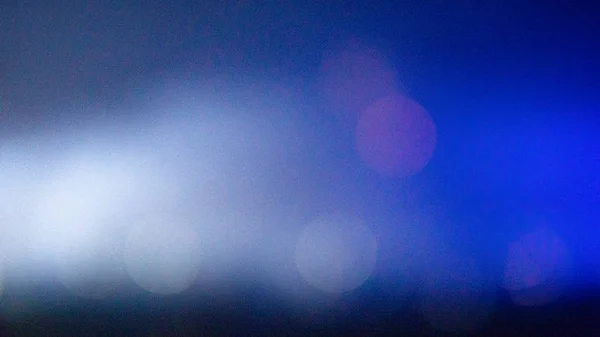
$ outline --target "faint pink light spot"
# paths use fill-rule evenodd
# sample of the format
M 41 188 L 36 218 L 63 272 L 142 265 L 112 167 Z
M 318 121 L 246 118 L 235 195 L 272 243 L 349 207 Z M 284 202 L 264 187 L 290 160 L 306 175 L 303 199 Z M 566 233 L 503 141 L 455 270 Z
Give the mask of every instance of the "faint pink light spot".
M 546 303 L 560 295 L 561 282 L 568 269 L 568 252 L 565 245 L 557 234 L 547 227 L 540 227 L 535 230 L 526 234 L 509 245 L 505 263 L 504 278 L 504 288 L 509 291 L 514 302 L 521 305 L 538 305 Z
M 366 165 L 382 175 L 395 177 L 412 175 L 422 170 L 432 158 L 437 142 L 437 136 L 435 124 L 425 109 L 417 103 L 406 96 L 395 94 L 378 99 L 365 110 L 359 119 L 356 132 L 356 149 L 360 157 Z
M 382 53 L 375 49 L 362 46 L 357 42 L 351 41 L 339 50 L 330 52 L 323 58 L 320 69 L 320 88 L 327 102 L 336 112 L 343 123 L 349 125 L 354 125 L 360 112 L 368 106 L 371 102 L 379 97 L 391 94 L 399 88 L 396 77 L 396 71 L 387 61 Z

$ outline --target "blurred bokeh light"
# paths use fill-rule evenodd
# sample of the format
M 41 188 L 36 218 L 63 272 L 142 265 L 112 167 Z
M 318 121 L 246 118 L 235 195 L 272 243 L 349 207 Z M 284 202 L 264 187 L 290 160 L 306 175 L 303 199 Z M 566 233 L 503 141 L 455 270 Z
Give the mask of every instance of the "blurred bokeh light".
M 377 242 L 370 229 L 363 224 L 361 220 L 343 214 L 335 214 L 317 219 L 310 223 L 301 233 L 296 248 L 296 264 L 303 278 L 312 285 L 326 292 L 346 292 L 360 286 L 371 274 L 377 258 Z
M 592 30 L 583 26 L 573 35 L 561 35 L 554 19 L 541 26 L 552 5 L 540 8 L 519 3 L 511 17 L 506 3 L 474 2 L 446 5 L 403 2 L 376 3 L 208 1 L 150 2 L 19 3 L 0 9 L 0 176 L 0 336 L 6 324 L 14 335 L 304 335 L 516 335 L 508 327 L 524 313 L 551 311 L 570 301 L 569 292 L 581 292 L 584 299 L 599 289 L 598 133 L 596 75 L 570 55 L 578 49 L 597 61 L 590 44 L 577 39 Z M 544 221 L 515 221 L 539 209 L 552 210 Z M 575 26 L 584 13 L 579 13 L 564 21 Z M 591 317 L 586 323 L 598 324 L 596 302 Z M 562 336 L 578 335 L 570 331 L 551 331 Z M 546 335 L 533 327 L 527 336 Z
M 569 272 L 569 252 L 566 246 L 559 236 L 551 229 L 545 226 L 540 226 L 529 232 L 525 233 L 515 241 L 510 243 L 507 253 L 504 272 L 504 288 L 510 292 L 514 302 L 521 305 L 542 305 L 557 299 L 561 293 L 563 283 Z
M 357 38 L 353 38 L 341 43 L 325 54 L 320 65 L 319 82 L 323 95 L 342 123 L 351 127 L 356 124 L 361 112 L 375 99 L 392 94 L 400 89 L 396 71 L 382 52 L 373 47 L 368 46 L 365 42 Z
M 376 100 L 363 111 L 359 119 L 356 132 L 356 147 L 359 155 L 367 165 L 382 175 L 390 177 L 405 177 L 416 173 L 423 169 L 432 157 L 436 146 L 437 136 L 435 125 L 425 109 L 408 97 L 401 95 L 392 95 L 382 97 Z
M 183 291 L 190 287 L 196 279 L 201 266 L 200 246 L 201 241 L 198 235 L 192 227 L 179 223 L 175 220 L 164 219 L 160 218 L 141 220 L 140 224 L 134 225 L 128 235 L 124 253 L 124 260 L 128 273 L 139 286 L 153 293 L 160 294 L 175 294 Z

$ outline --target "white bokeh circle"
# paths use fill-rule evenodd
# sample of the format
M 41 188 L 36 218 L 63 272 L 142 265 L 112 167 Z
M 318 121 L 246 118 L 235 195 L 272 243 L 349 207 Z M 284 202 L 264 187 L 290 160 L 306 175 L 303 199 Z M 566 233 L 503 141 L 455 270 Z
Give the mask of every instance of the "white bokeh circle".
M 311 285 L 325 292 L 336 293 L 350 291 L 362 285 L 370 276 L 375 266 L 377 255 L 377 240 L 372 232 L 360 219 L 350 216 L 337 214 L 335 215 L 318 218 L 303 229 L 298 240 L 295 253 L 296 265 L 301 276 Z
M 106 233 L 88 233 L 85 236 L 81 235 L 79 239 L 65 244 L 68 254 L 65 254 L 57 263 L 57 267 L 56 274 L 61 283 L 68 289 L 75 294 L 83 298 L 94 299 L 103 299 L 111 295 L 119 286 L 125 275 L 122 259 L 122 251 L 116 236 Z
M 129 233 L 124 252 L 124 260 L 127 271 L 133 280 L 141 287 L 153 293 L 166 295 L 180 293 L 192 285 L 196 279 L 200 268 L 200 240 L 197 233 L 191 226 L 183 225 L 175 221 L 156 220 L 134 226 Z

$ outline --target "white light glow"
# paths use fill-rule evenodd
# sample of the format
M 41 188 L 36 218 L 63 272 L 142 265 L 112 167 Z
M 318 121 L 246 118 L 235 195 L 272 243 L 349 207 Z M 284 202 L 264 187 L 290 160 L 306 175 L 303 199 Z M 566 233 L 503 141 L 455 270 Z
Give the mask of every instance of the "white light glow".
M 119 159 L 106 156 L 83 155 L 70 157 L 67 161 L 56 166 L 48 182 L 40 186 L 32 211 L 32 230 L 30 234 L 30 250 L 40 258 L 49 259 L 53 262 L 69 259 L 69 249 L 75 244 L 95 244 L 95 233 L 114 225 L 116 220 L 121 218 L 136 205 L 136 196 L 140 189 L 139 173 L 132 164 Z

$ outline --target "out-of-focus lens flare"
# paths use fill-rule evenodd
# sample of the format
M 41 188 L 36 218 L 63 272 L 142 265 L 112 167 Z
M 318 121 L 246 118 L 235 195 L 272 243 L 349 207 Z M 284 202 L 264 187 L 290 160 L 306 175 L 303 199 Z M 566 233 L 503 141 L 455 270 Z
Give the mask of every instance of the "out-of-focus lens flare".
M 330 106 L 341 115 L 339 116 L 345 124 L 353 126 L 356 122 L 358 115 L 376 98 L 389 95 L 398 89 L 395 70 L 380 51 L 376 49 L 363 46 L 356 40 L 352 40 L 341 48 L 331 51 L 324 56 L 320 69 L 320 86 L 323 93 Z
M 365 164 L 383 176 L 394 177 L 406 177 L 419 172 L 425 167 L 432 157 L 436 146 L 437 136 L 435 124 L 425 109 L 413 100 L 403 95 L 395 94 L 380 98 L 363 111 L 359 119 L 356 131 L 356 151 Z
M 276 294 L 296 307 L 303 308 L 313 305 L 323 297 L 323 293 L 306 282 L 300 273 L 296 264 L 295 249 L 295 245 L 302 227 L 297 224 L 301 221 L 296 219 L 292 220 L 293 216 L 288 215 L 288 219 L 284 219 L 276 221 L 282 226 L 272 228 L 270 235 L 263 240 L 262 249 L 260 253 L 260 259 L 262 263 L 262 267 L 265 271 L 264 282 L 270 285 L 278 292 Z
M 157 219 L 151 219 L 133 227 L 128 235 L 124 253 L 124 260 L 127 271 L 134 281 L 143 288 L 153 293 L 166 295 L 180 293 L 192 285 L 196 279 L 200 268 L 200 247 L 201 241 L 193 227 L 179 223 L 175 220 L 170 221 Z
M 312 222 L 301 232 L 296 248 L 296 265 L 303 278 L 313 286 L 323 291 L 333 293 L 350 291 L 362 285 L 370 276 L 374 268 L 377 257 L 377 241 L 371 230 L 363 224 L 359 218 L 337 214 L 330 216 L 322 217 Z
M 532 307 L 545 305 L 553 302 L 559 299 L 564 294 L 566 285 L 565 280 L 554 280 L 554 281 L 534 287 L 521 290 L 511 291 L 510 296 L 512 302 L 518 305 Z
M 420 305 L 420 311 L 429 323 L 436 329 L 453 332 L 464 332 L 476 330 L 482 326 L 492 314 L 495 298 L 495 289 L 492 283 L 486 279 L 472 259 L 462 259 L 452 255 L 445 255 L 437 269 L 429 274 L 422 289 Z
M 548 227 L 539 227 L 524 235 L 509 245 L 505 263 L 503 287 L 509 291 L 513 300 L 517 304 L 529 306 L 540 305 L 548 303 L 559 297 L 562 289 L 561 285 L 569 269 L 569 253 L 567 247 L 558 235 Z
M 125 273 L 122 257 L 122 249 L 118 243 L 119 241 L 117 235 L 108 235 L 104 233 L 99 235 L 95 235 L 89 240 L 79 240 L 68 243 L 68 253 L 60 262 L 58 260 L 56 274 L 61 283 L 68 289 L 80 297 L 92 299 L 102 299 L 107 297 L 113 293 L 123 280 Z

